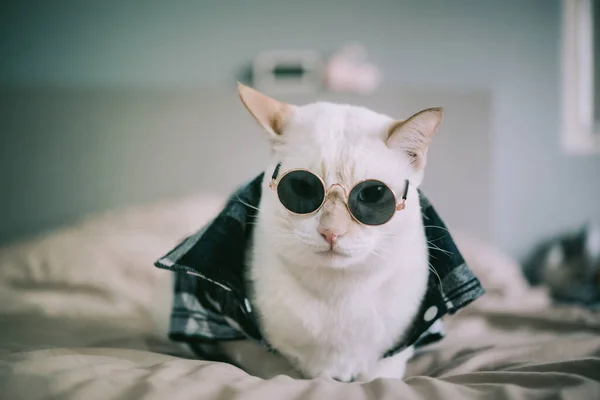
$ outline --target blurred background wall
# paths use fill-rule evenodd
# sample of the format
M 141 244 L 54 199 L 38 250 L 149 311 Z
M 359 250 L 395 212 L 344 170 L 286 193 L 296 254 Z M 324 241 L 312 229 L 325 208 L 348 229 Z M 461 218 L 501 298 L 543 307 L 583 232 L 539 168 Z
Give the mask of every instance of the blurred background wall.
M 4 191 L 0 200 L 0 241 L 60 225 L 86 212 L 102 210 L 128 202 L 146 201 L 150 197 L 184 194 L 185 190 L 146 193 L 130 187 L 159 185 L 160 176 L 149 176 L 142 168 L 134 173 L 138 179 L 117 184 L 120 165 L 101 151 L 106 148 L 120 148 L 126 156 L 112 155 L 115 160 L 123 160 L 129 154 L 160 154 L 160 147 L 170 148 L 163 138 L 149 137 L 145 143 L 111 135 L 111 121 L 102 120 L 102 106 L 97 106 L 88 121 L 94 121 L 93 138 L 86 137 L 86 151 L 80 151 L 84 138 L 71 137 L 57 149 L 52 135 L 30 135 L 51 124 L 53 132 L 70 123 L 86 132 L 86 115 L 52 117 L 57 100 L 75 102 L 62 110 L 85 111 L 85 100 L 108 95 L 105 105 L 143 91 L 179 91 L 215 93 L 216 103 L 226 94 L 234 96 L 235 81 L 260 50 L 293 48 L 330 51 L 353 39 L 365 44 L 373 61 L 382 68 L 385 90 L 449 90 L 490 92 L 489 149 L 470 148 L 469 140 L 461 142 L 466 152 L 484 152 L 489 159 L 489 204 L 484 207 L 492 241 L 519 257 L 538 239 L 575 226 L 590 218 L 600 218 L 600 159 L 596 157 L 567 157 L 559 145 L 559 58 L 560 2 L 556 0 L 404 0 L 307 0 L 292 2 L 269 0 L 243 1 L 119 1 L 85 2 L 74 0 L 48 1 L 3 1 L 0 6 L 0 184 Z M 135 102 L 135 115 L 144 115 L 163 105 L 171 113 L 185 112 L 169 106 L 168 93 L 151 108 Z M 155 160 L 176 173 L 177 157 L 166 157 Z M 465 126 L 481 124 L 481 117 L 460 114 Z M 61 179 L 76 183 L 79 189 L 65 191 Z M 226 150 L 220 143 L 212 154 L 225 154 Z M 191 147 L 182 157 L 195 157 L 196 151 Z M 210 147 L 210 142 L 196 143 L 188 132 L 190 143 Z M 96 198 L 98 187 L 111 195 Z M 123 109 L 120 121 L 127 121 L 128 109 Z M 238 142 L 238 154 L 249 150 Z M 125 167 L 135 170 L 135 159 Z M 473 114 L 484 112 L 473 106 Z M 90 140 L 97 151 L 89 151 Z

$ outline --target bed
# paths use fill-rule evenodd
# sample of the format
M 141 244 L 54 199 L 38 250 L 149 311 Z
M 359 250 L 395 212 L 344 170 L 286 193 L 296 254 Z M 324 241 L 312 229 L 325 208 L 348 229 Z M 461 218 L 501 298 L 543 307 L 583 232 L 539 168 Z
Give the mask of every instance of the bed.
M 210 218 L 222 204 L 223 198 L 209 195 L 196 195 L 94 215 L 69 226 L 6 245 L 0 249 L 0 399 L 187 399 L 596 399 L 600 399 L 600 314 L 579 308 L 552 305 L 544 291 L 528 287 L 521 276 L 516 262 L 490 245 L 461 232 L 454 232 L 459 248 L 488 291 L 486 295 L 456 315 L 446 319 L 447 339 L 419 351 L 411 362 L 406 379 L 381 379 L 366 383 L 342 383 L 327 379 L 297 380 L 284 376 L 262 381 L 230 365 L 199 360 L 185 347 L 169 341 L 166 336 L 171 297 L 171 273 L 153 267 L 153 262 L 186 235 L 191 233 Z

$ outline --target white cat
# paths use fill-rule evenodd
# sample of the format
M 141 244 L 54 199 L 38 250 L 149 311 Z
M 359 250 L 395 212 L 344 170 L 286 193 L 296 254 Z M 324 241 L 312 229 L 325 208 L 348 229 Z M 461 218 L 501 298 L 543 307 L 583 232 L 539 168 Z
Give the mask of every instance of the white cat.
M 281 374 L 310 378 L 324 376 L 343 381 L 374 379 L 380 377 L 402 378 L 413 347 L 391 357 L 382 359 L 383 354 L 401 340 L 412 321 L 426 292 L 428 276 L 428 249 L 422 221 L 417 188 L 422 181 L 428 146 L 442 119 L 442 108 L 423 110 L 403 122 L 361 107 L 320 102 L 297 107 L 279 102 L 243 85 L 239 85 L 239 94 L 247 109 L 269 134 L 272 147 L 272 161 L 266 170 L 258 220 L 249 257 L 249 287 L 253 306 L 258 314 L 262 332 L 268 343 L 284 357 L 268 352 L 258 344 L 246 341 L 224 343 L 222 347 L 230 358 L 249 372 L 266 378 Z M 395 213 L 388 223 L 377 226 L 366 226 L 354 220 L 347 207 L 345 192 L 365 179 L 375 179 L 386 184 L 399 196 L 407 179 L 410 183 L 405 208 Z M 281 162 L 279 177 L 292 169 L 306 169 L 321 178 L 329 190 L 322 207 L 311 215 L 295 215 L 283 206 L 276 191 L 270 190 L 271 174 Z

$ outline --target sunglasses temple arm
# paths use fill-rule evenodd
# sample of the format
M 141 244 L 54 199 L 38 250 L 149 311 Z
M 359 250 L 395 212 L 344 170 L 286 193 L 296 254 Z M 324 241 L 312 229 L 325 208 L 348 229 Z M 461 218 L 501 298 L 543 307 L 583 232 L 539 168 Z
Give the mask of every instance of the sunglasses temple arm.
M 269 187 L 274 190 L 276 186 L 275 183 L 277 177 L 279 173 L 279 171 L 281 167 L 281 162 L 277 164 L 275 168 L 271 178 L 271 182 L 269 183 Z
M 407 198 L 409 186 L 409 180 L 405 180 L 404 188 L 400 202 L 397 206 L 398 211 L 399 210 L 403 210 L 405 207 L 405 203 Z

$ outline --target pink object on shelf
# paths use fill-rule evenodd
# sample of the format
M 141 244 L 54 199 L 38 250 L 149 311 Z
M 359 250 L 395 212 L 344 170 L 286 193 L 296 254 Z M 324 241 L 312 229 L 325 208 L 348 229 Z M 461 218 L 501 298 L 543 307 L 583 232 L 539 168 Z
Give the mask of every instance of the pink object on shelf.
M 355 44 L 344 47 L 333 55 L 328 61 L 325 67 L 325 84 L 330 91 L 339 92 L 353 92 L 363 94 L 369 94 L 376 90 L 380 82 L 380 73 L 378 68 L 374 65 L 366 61 L 366 50 L 362 45 Z

